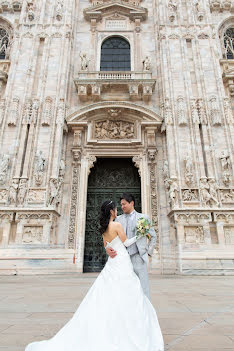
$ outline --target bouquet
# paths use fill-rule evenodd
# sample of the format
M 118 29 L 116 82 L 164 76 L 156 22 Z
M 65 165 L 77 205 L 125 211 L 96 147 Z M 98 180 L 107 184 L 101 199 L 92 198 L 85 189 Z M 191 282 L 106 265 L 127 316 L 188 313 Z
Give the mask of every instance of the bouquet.
M 147 219 L 142 217 L 138 219 L 136 225 L 136 237 L 137 239 L 141 237 L 148 237 L 150 240 L 150 236 L 151 237 L 149 233 L 151 225 L 150 221 Z

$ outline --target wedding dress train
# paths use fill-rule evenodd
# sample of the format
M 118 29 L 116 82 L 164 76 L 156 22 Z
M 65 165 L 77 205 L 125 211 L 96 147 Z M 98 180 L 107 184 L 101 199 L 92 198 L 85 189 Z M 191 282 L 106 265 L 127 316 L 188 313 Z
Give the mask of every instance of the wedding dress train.
M 162 335 L 155 310 L 149 300 L 144 294 L 138 277 L 134 272 L 130 257 L 125 247 L 118 236 L 111 241 L 111 247 L 116 250 L 118 254 L 114 259 L 109 257 L 105 266 L 91 287 L 73 316 L 63 328 L 51 339 L 32 343 L 27 346 L 25 351 L 164 351 L 164 344 Z

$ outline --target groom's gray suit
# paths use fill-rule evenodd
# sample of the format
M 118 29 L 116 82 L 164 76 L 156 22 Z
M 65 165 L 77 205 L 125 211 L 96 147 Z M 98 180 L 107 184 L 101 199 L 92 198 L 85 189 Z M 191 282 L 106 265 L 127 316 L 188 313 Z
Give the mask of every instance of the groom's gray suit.
M 133 269 L 139 278 L 144 292 L 147 297 L 150 298 L 149 289 L 148 273 L 147 271 L 148 253 L 151 257 L 153 251 L 156 244 L 156 234 L 154 228 L 151 226 L 149 233 L 151 237 L 148 244 L 146 236 L 137 240 L 135 244 L 132 245 L 127 248 L 133 265 Z M 134 210 L 131 214 L 122 214 L 116 218 L 116 222 L 121 223 L 126 234 L 128 239 L 129 239 L 136 235 L 136 228 L 137 220 L 142 217 L 146 218 L 150 221 L 149 217 L 146 215 L 138 212 Z

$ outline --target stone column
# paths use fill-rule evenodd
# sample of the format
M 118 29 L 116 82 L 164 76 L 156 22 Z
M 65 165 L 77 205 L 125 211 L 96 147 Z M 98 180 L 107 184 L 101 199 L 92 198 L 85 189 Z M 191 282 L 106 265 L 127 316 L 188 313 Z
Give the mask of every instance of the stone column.
M 7 247 L 9 243 L 11 227 L 11 223 L 13 219 L 13 213 L 11 214 L 4 214 L 0 215 L 0 218 L 2 218 L 3 229 L 3 233 L 1 247 Z

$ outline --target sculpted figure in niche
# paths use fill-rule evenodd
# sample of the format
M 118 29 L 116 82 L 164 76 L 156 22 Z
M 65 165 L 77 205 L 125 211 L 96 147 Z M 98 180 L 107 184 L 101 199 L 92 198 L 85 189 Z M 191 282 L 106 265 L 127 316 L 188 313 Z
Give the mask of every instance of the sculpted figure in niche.
M 227 186 L 228 186 L 231 180 L 231 176 L 232 172 L 231 169 L 232 169 L 230 157 L 227 153 L 228 152 L 223 151 L 220 157 L 222 171 L 223 177 L 223 183 Z
M 186 184 L 191 185 L 193 182 L 193 166 L 191 157 L 188 155 L 187 155 L 184 160 L 185 164 L 185 178 Z
M 9 114 L 8 125 L 14 125 L 14 127 L 17 123 L 18 116 L 19 104 L 19 98 L 15 97 L 14 99 L 13 97 L 12 106 Z
M 221 114 L 218 106 L 216 97 L 212 97 L 210 100 L 211 108 L 211 116 L 213 125 L 220 125 L 221 123 Z
M 166 189 L 169 189 L 170 186 L 169 181 L 169 166 L 168 161 L 164 161 L 163 173 L 164 181 Z
M 80 53 L 81 65 L 81 70 L 88 70 L 89 62 L 90 60 L 87 59 L 87 57 L 86 53 Z
M 18 183 L 18 179 L 14 178 L 13 179 L 11 186 L 10 184 L 9 191 L 9 199 L 8 197 L 9 204 L 16 204 L 17 197 Z
M 143 70 L 146 71 L 150 71 L 151 67 L 151 64 L 150 59 L 147 55 L 146 57 L 143 61 Z
M 27 179 L 21 179 L 19 184 L 18 199 L 18 203 L 21 205 L 25 204 L 24 203 L 27 191 Z
M 207 179 L 206 177 L 202 177 L 200 180 L 200 192 L 202 204 L 203 206 L 207 206 L 209 201 L 210 201 L 211 197 L 209 191 L 209 184 L 207 183 Z
M 51 205 L 57 205 L 58 201 L 58 195 L 59 187 L 58 180 L 55 178 L 51 178 L 50 181 L 50 191 L 48 204 Z
M 63 2 L 61 0 L 57 0 L 56 11 L 56 18 L 59 22 L 62 18 L 63 16 Z
M 218 206 L 219 206 L 219 204 L 217 192 L 218 187 L 214 178 L 210 178 L 208 182 L 209 183 L 209 187 L 210 199 L 211 200 Z
M 172 208 L 175 208 L 173 207 L 178 206 L 179 202 L 178 199 L 179 201 L 178 194 L 178 185 L 176 180 L 174 179 L 170 179 L 169 182 L 170 187 L 169 188 L 169 201 L 170 203 Z
M 179 125 L 186 125 L 187 123 L 187 113 L 184 102 L 184 98 L 183 97 L 179 97 L 177 100 L 178 106 L 178 121 Z
M 36 158 L 35 167 L 35 180 L 37 185 L 41 185 L 41 184 L 43 180 L 43 175 L 45 168 L 45 158 L 43 156 L 42 151 L 39 151 L 37 154 Z
M 4 154 L 0 159 L 0 185 L 3 185 L 5 183 L 6 179 L 9 166 L 10 156 L 8 154 Z

